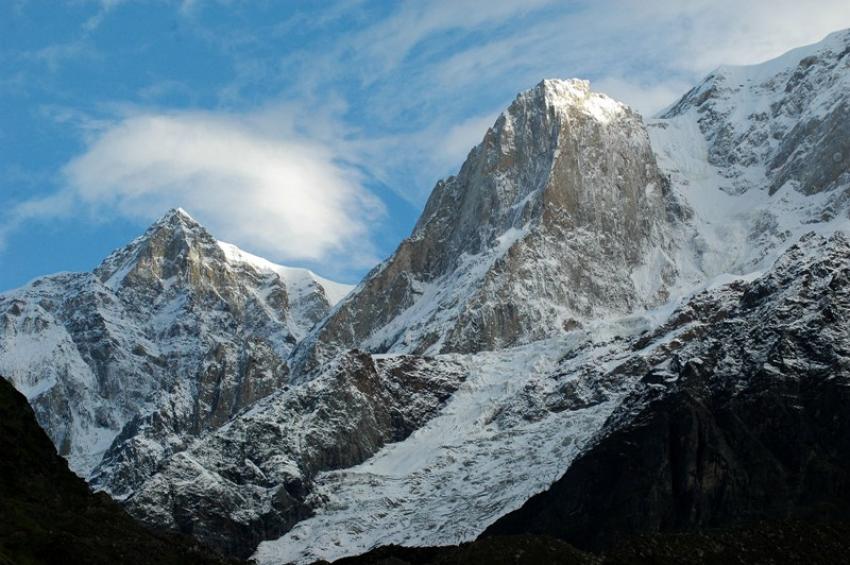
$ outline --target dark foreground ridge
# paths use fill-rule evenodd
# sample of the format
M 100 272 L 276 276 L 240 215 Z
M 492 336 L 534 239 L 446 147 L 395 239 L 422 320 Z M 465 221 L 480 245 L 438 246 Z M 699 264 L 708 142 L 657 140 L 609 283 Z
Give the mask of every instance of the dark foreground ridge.
M 39 426 L 27 401 L 6 379 L 0 378 L 0 499 L 0 564 L 118 564 L 218 564 L 227 563 L 193 540 L 175 535 L 152 532 L 136 522 L 105 494 L 92 494 L 85 482 L 70 471 L 65 460 L 58 456 L 51 441 Z
M 336 561 L 334 565 L 537 565 L 541 564 L 560 565 L 720 565 L 739 564 L 826 565 L 846 563 L 850 544 L 850 525 L 843 523 L 819 523 L 781 522 L 777 523 L 762 523 L 746 527 L 679 534 L 648 535 L 632 539 L 604 553 L 582 552 L 566 542 L 549 537 L 526 535 L 485 538 L 459 546 L 423 548 L 381 547 L 361 556 Z

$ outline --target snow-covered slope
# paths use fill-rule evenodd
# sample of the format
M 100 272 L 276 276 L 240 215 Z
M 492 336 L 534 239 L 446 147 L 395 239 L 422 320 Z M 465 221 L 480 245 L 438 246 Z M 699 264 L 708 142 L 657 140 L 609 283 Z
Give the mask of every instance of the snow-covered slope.
M 663 360 L 681 348 L 709 347 L 720 353 L 724 343 L 697 344 L 703 325 L 716 319 L 707 303 L 728 301 L 762 271 L 772 269 L 763 281 L 798 271 L 824 246 L 809 237 L 802 254 L 792 250 L 771 268 L 776 258 L 808 231 L 827 233 L 848 228 L 846 194 L 850 186 L 849 135 L 837 135 L 849 130 L 850 32 L 840 32 L 821 43 L 754 67 L 722 68 L 647 126 L 659 167 L 668 178 L 670 191 L 650 213 L 665 211 L 667 216 L 658 222 L 656 246 L 636 246 L 637 265 L 650 265 L 644 272 L 658 285 L 634 286 L 641 297 L 626 304 L 625 311 L 639 311 L 652 304 L 653 290 L 666 289 L 671 299 L 665 307 L 620 319 L 598 320 L 616 310 L 590 309 L 587 318 L 571 314 L 581 329 L 570 324 L 555 332 L 545 315 L 533 317 L 542 331 L 524 336 L 562 335 L 524 346 L 504 348 L 512 339 L 471 340 L 472 347 L 447 347 L 451 350 L 498 349 L 455 357 L 468 366 L 469 376 L 442 413 L 404 442 L 389 446 L 358 467 L 318 475 L 315 488 L 324 500 L 310 517 L 277 541 L 261 543 L 255 556 L 262 564 L 337 558 L 384 544 L 441 545 L 475 538 L 487 525 L 559 476 L 591 443 L 621 399 L 674 371 Z M 449 332 L 470 308 L 466 297 L 479 291 L 491 305 L 500 303 L 498 292 L 480 273 L 508 260 L 527 239 L 526 222 L 515 204 L 535 203 L 533 175 L 524 176 L 514 185 L 503 181 L 528 163 L 513 158 L 492 184 L 483 183 L 482 194 L 498 203 L 504 186 L 522 187 L 506 208 L 467 199 L 479 198 L 475 184 L 452 179 L 438 186 L 413 235 L 298 350 L 308 350 L 314 337 L 332 343 L 341 336 L 331 329 L 337 318 L 369 348 L 378 351 L 439 350 L 467 331 Z M 513 273 L 517 282 L 504 302 L 516 311 L 527 308 L 538 314 L 549 296 L 534 282 L 544 272 L 546 284 L 573 283 L 573 297 L 607 296 L 615 303 L 621 295 L 609 286 L 596 295 L 575 283 L 568 258 L 549 247 L 534 247 L 539 252 Z M 592 274 L 599 285 L 610 285 L 623 273 L 581 235 L 587 227 L 575 222 L 561 232 L 563 241 L 577 244 L 607 272 Z M 476 319 L 472 334 L 505 336 L 502 324 L 517 317 L 491 316 Z M 564 184 L 589 186 L 590 195 L 600 194 L 600 211 L 624 210 L 603 197 L 605 189 L 574 175 Z M 447 270 L 441 265 L 455 229 L 466 246 Z M 368 299 L 369 293 L 390 295 L 393 312 L 377 311 Z M 486 149 L 501 121 L 470 156 L 465 169 Z M 607 146 L 589 131 L 581 130 L 581 142 Z M 580 172 L 592 175 L 593 165 L 579 158 Z M 439 213 L 441 200 L 460 214 Z M 529 134 L 547 139 L 551 130 L 540 128 Z M 604 219 L 594 215 L 593 228 L 606 228 Z M 597 240 L 618 232 L 592 231 Z M 699 289 L 708 289 L 697 299 L 688 298 Z M 472 222 L 476 229 L 463 231 L 464 221 Z M 678 239 L 675 245 L 664 245 L 664 237 Z M 636 282 L 642 271 L 638 267 L 630 277 Z M 500 120 L 510 121 L 515 105 Z M 686 323 L 691 314 L 702 322 Z M 680 304 L 670 321 L 661 323 Z M 440 228 L 429 234 L 431 222 Z
M 405 441 L 389 445 L 360 466 L 320 474 L 316 479 L 314 502 L 316 515 L 303 521 L 278 540 L 261 543 L 254 557 L 260 564 L 309 563 L 322 559 L 330 561 L 383 545 L 397 544 L 419 546 L 443 545 L 472 540 L 499 517 L 521 506 L 531 495 L 548 487 L 583 449 L 641 374 L 621 362 L 630 355 L 629 341 L 656 325 L 665 312 L 660 311 L 590 325 L 586 328 L 524 346 L 474 354 L 438 356 L 461 364 L 469 376 L 443 410 Z
M 76 472 L 89 477 L 111 445 L 112 471 L 124 466 L 135 474 L 146 473 L 167 453 L 179 449 L 191 436 L 224 423 L 236 412 L 284 384 L 288 378 L 285 360 L 296 342 L 323 316 L 346 289 L 303 271 L 273 265 L 217 241 L 184 211 L 174 210 L 152 225 L 141 237 L 111 255 L 92 273 L 68 273 L 37 279 L 21 289 L 0 294 L 0 370 L 31 401 L 40 422 Z M 114 490 L 105 468 L 98 471 L 100 485 Z
M 794 50 L 774 60 L 759 65 L 720 67 L 669 109 L 647 124 L 661 170 L 670 175 L 673 188 L 694 212 L 693 223 L 698 232 L 690 244 L 697 267 L 710 276 L 724 272 L 746 272 L 767 267 L 775 257 L 807 231 L 827 232 L 848 228 L 848 198 L 850 194 L 850 30 L 834 33 L 818 44 Z

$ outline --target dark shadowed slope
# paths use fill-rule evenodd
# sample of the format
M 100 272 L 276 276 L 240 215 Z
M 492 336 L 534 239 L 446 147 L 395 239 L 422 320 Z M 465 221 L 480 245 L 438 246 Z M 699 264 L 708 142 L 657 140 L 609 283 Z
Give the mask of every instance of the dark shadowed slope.
M 579 551 L 568 543 L 550 537 L 526 535 L 485 538 L 459 546 L 421 548 L 383 547 L 361 556 L 337 561 L 335 565 L 611 565 L 720 565 L 737 564 L 822 565 L 845 564 L 850 550 L 850 527 L 845 523 L 821 523 L 780 522 L 756 524 L 748 527 L 702 531 L 695 533 L 649 535 L 631 539 L 606 552 L 597 554 Z
M 0 378 L 0 563 L 29 564 L 45 563 L 128 564 L 142 563 L 183 564 L 226 563 L 191 539 L 151 532 L 136 522 L 104 494 L 93 495 L 84 481 L 69 471 L 66 460 L 58 456 L 51 441 L 37 423 L 32 410 L 24 397 L 5 378 Z

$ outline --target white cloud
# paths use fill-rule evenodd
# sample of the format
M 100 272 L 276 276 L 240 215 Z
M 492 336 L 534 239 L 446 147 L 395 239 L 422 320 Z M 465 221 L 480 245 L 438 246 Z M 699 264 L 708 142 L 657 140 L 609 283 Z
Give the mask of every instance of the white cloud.
M 386 70 L 390 70 L 404 59 L 414 47 L 431 37 L 450 30 L 461 30 L 468 32 L 484 26 L 495 26 L 522 16 L 554 2 L 554 0 L 489 0 L 485 6 L 479 0 L 436 0 L 429 2 L 403 3 L 393 14 L 354 37 L 351 44 L 357 54 Z
M 269 136 L 256 126 L 255 116 L 228 117 L 207 113 L 168 113 L 131 115 L 107 127 L 92 142 L 86 151 L 63 168 L 68 187 L 48 201 L 32 201 L 18 207 L 13 215 L 16 221 L 74 212 L 78 207 L 150 221 L 171 207 L 182 206 L 205 223 L 218 238 L 238 243 L 250 250 L 278 260 L 327 261 L 344 256 L 347 268 L 374 261 L 368 227 L 382 212 L 382 204 L 360 185 L 358 175 L 337 162 L 338 157 L 330 148 L 293 135 Z
M 790 49 L 819 41 L 830 33 L 850 26 L 850 4 L 844 0 L 818 0 L 807 2 L 790 0 L 695 0 L 670 8 L 669 2 L 656 0 L 640 4 L 648 19 L 659 17 L 669 37 L 680 48 L 667 54 L 671 62 L 681 68 L 705 74 L 720 64 L 755 64 L 780 55 Z
M 433 132 L 434 137 L 439 136 L 439 140 L 435 144 L 435 161 L 446 166 L 456 165 L 462 162 L 472 148 L 480 143 L 488 129 L 495 123 L 499 113 L 492 113 L 481 116 L 475 116 L 450 127 L 446 132 L 442 133 Z

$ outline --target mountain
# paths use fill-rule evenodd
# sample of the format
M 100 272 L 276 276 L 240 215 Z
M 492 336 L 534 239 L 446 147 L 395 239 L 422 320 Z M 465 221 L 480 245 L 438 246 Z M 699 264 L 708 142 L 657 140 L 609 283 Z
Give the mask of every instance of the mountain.
M 149 531 L 132 519 L 109 496 L 92 494 L 83 480 L 71 473 L 66 461 L 57 454 L 50 440 L 39 426 L 27 401 L 8 381 L 0 376 L 0 450 L 3 454 L 0 464 L 0 564 L 82 563 L 91 564 L 133 563 L 150 563 L 154 556 L 158 563 L 181 564 L 222 564 L 230 562 L 205 549 L 190 538 Z
M 183 210 L 172 210 L 132 243 L 114 253 L 91 273 L 65 273 L 35 280 L 23 288 L 0 295 L 0 370 L 29 398 L 38 419 L 73 470 L 118 496 L 127 492 L 121 481 L 131 482 L 150 473 L 163 458 L 183 448 L 196 435 L 224 424 L 231 416 L 289 381 L 285 361 L 295 344 L 347 289 L 305 271 L 273 265 L 216 240 Z
M 323 359 L 341 349 L 356 347 L 373 352 L 428 353 L 473 352 L 517 345 L 562 333 L 592 319 L 630 312 L 666 302 L 678 272 L 672 261 L 676 228 L 683 221 L 682 212 L 657 166 L 642 119 L 628 107 L 590 89 L 588 82 L 547 80 L 518 96 L 471 152 L 457 175 L 437 183 L 411 236 L 403 241 L 395 253 L 366 277 L 364 281 L 301 346 L 302 357 Z
M 131 514 L 151 525 L 190 534 L 232 555 L 270 564 L 342 558 L 386 545 L 441 546 L 470 542 L 485 533 L 544 534 L 592 548 L 611 545 L 614 537 L 822 514 L 845 519 L 848 463 L 846 408 L 848 224 L 846 148 L 850 31 L 759 66 L 721 68 L 658 117 L 648 120 L 579 81 L 548 80 L 519 95 L 469 155 L 458 174 L 438 183 L 410 237 L 349 294 L 305 272 L 297 276 L 216 241 L 184 213 L 174 212 L 89 275 L 59 275 L 0 298 L 6 328 L 0 338 L 0 366 L 32 401 L 39 419 L 72 462 L 84 467 L 93 485 L 120 499 Z
M 628 383 L 593 382 L 594 371 L 576 384 L 563 377 L 579 364 L 559 359 L 585 347 L 580 359 L 616 359 L 614 334 L 630 323 L 616 322 L 605 330 L 591 318 L 662 303 L 678 272 L 665 269 L 670 283 L 647 276 L 675 250 L 672 235 L 684 228 L 678 208 L 656 166 L 642 119 L 623 105 L 590 91 L 586 81 L 546 81 L 519 97 L 471 154 L 458 177 L 439 184 L 413 234 L 386 263 L 376 269 L 299 345 L 292 361 L 293 387 L 270 397 L 162 466 L 126 500 L 131 513 L 149 523 L 194 534 L 228 552 L 246 556 L 261 541 L 281 536 L 304 518 L 332 507 L 376 519 L 364 532 L 388 527 L 401 532 L 407 524 L 386 506 L 404 507 L 426 524 L 417 535 L 469 536 L 552 482 L 625 393 Z M 326 482 L 332 470 L 347 482 L 350 472 L 341 470 L 364 462 L 390 440 L 395 441 L 373 482 L 380 484 L 400 474 L 417 475 L 403 486 L 412 491 L 351 503 Z M 440 516 L 440 485 L 458 489 L 459 462 L 443 456 L 445 442 L 456 443 L 469 473 L 475 472 L 479 491 L 492 498 L 467 512 L 458 512 L 451 528 L 434 533 L 431 523 Z M 350 381 L 372 362 L 381 376 L 388 366 L 410 367 L 378 380 L 397 388 L 390 399 L 339 405 L 321 391 Z M 335 429 L 359 429 L 358 419 L 369 416 L 376 401 L 392 411 L 416 407 L 401 435 L 392 421 L 373 424 L 381 440 L 350 438 Z M 518 473 L 513 487 L 488 479 L 494 449 L 500 460 L 523 460 L 523 442 L 531 442 L 552 454 L 530 453 L 533 472 Z M 318 441 L 316 450 L 353 451 L 315 465 L 305 447 L 286 438 L 315 429 L 332 439 Z M 337 418 L 313 420 L 301 407 L 305 393 L 317 398 L 310 410 L 331 411 Z M 352 486 L 368 497 L 370 480 L 352 468 Z M 352 346 L 373 354 L 372 361 L 350 365 Z M 402 326 L 406 337 L 379 343 L 375 336 L 388 335 Z M 634 320 L 633 327 L 650 327 L 648 320 Z M 473 492 L 456 498 L 459 505 L 468 502 Z M 431 492 L 426 501 L 416 495 Z
M 261 540 L 276 538 L 291 529 L 294 524 L 312 515 L 321 502 L 314 493 L 314 479 L 319 472 L 351 467 L 369 458 L 386 444 L 404 440 L 439 411 L 465 378 L 462 366 L 452 360 L 402 356 L 380 359 L 353 350 L 325 366 L 320 375 L 302 386 L 287 386 L 255 404 L 246 412 L 169 459 L 126 500 L 129 513 L 151 525 L 187 533 L 228 554 L 248 558 Z
M 823 233 L 848 229 L 848 191 L 850 187 L 850 87 L 850 30 L 833 33 L 818 44 L 796 49 L 774 60 L 758 65 L 720 67 L 647 126 L 660 166 L 669 176 L 673 186 L 694 213 L 693 224 L 697 232 L 692 244 L 698 268 L 711 275 L 726 272 L 744 273 L 766 268 L 780 252 L 811 230 Z
M 842 142 L 824 132 L 848 126 L 846 116 L 832 111 L 848 102 L 850 31 L 759 66 L 720 69 L 670 109 L 645 124 L 653 153 L 643 156 L 643 170 L 658 171 L 664 190 L 652 224 L 658 246 L 639 246 L 638 258 L 670 300 L 651 292 L 620 309 L 601 306 L 557 329 L 541 314 L 529 335 L 502 333 L 504 317 L 489 316 L 462 330 L 453 299 L 454 280 L 484 281 L 474 246 L 461 255 L 461 270 L 447 278 L 437 278 L 428 292 L 400 294 L 410 306 L 384 311 L 396 298 L 377 304 L 375 296 L 395 297 L 414 273 L 440 273 L 449 235 L 469 222 L 478 227 L 457 240 L 476 242 L 475 233 L 507 233 L 497 208 L 477 204 L 479 195 L 499 197 L 498 185 L 469 173 L 512 113 L 547 116 L 549 82 L 521 96 L 470 155 L 457 178 L 438 185 L 412 236 L 295 349 L 295 365 L 352 340 L 373 351 L 459 351 L 468 362 L 469 376 L 444 410 L 403 443 L 389 446 L 358 467 L 317 476 L 315 489 L 322 499 L 314 517 L 301 522 L 279 540 L 261 543 L 254 557 L 261 563 L 334 559 L 386 544 L 429 546 L 468 542 L 589 457 L 597 457 L 596 446 L 653 379 L 665 380 L 652 356 L 662 351 L 642 340 L 649 335 L 672 348 L 698 349 L 719 365 L 727 359 L 733 368 L 718 367 L 712 374 L 726 383 L 698 398 L 705 410 L 698 422 L 730 417 L 718 405 L 740 385 L 758 399 L 765 374 L 750 368 L 738 376 L 734 367 L 759 360 L 738 349 L 741 343 L 767 347 L 771 340 L 755 341 L 746 332 L 763 317 L 780 312 L 809 291 L 789 286 L 789 296 L 776 292 L 759 312 L 742 312 L 747 318 L 736 333 L 720 327 L 712 340 L 700 341 L 699 325 L 726 324 L 715 308 L 732 308 L 724 297 L 761 276 L 782 278 L 788 286 L 809 267 L 822 277 L 812 257 L 827 250 L 842 261 L 841 239 L 829 240 L 832 233 L 850 228 L 843 195 L 850 185 L 847 169 L 816 186 L 804 184 L 804 166 L 822 167 L 827 154 L 834 164 Z M 549 302 L 534 275 L 546 272 L 552 287 L 573 279 L 573 264 L 548 248 L 527 263 L 504 305 L 516 312 L 545 312 Z M 795 436 L 797 422 L 812 436 L 825 424 L 809 420 L 826 408 L 785 383 L 783 368 L 764 402 L 772 399 L 780 410 L 802 410 L 800 420 L 777 420 L 778 434 L 752 440 L 749 448 Z M 815 492 L 782 474 L 803 472 L 789 461 L 753 477 L 780 488 L 776 505 L 750 500 L 752 515 L 774 517 L 803 512 L 792 496 Z M 559 244 L 567 248 L 576 240 L 589 252 L 582 264 L 606 266 L 594 279 L 601 286 L 622 279 L 624 260 L 615 265 L 596 246 L 596 240 L 623 242 L 602 229 L 586 241 L 579 226 L 567 229 Z M 678 498 L 659 499 L 657 508 L 645 508 L 655 491 L 639 491 L 631 517 L 651 530 L 673 527 L 662 512 L 684 502 Z M 834 299 L 817 281 L 810 301 L 788 318 L 777 319 L 769 331 L 787 333 Z M 836 465 L 825 493 L 840 491 L 847 461 L 833 459 L 843 444 L 834 435 L 809 455 Z M 590 516 L 587 531 L 610 526 L 593 509 L 616 491 L 611 481 L 574 502 Z M 839 351 L 847 336 L 830 330 L 841 324 L 842 316 L 814 318 L 808 332 L 820 331 L 833 349 Z M 686 529 L 734 522 L 746 500 L 707 521 L 677 522 Z M 605 298 L 615 307 L 621 295 L 611 287 L 598 294 L 578 284 L 573 295 L 588 304 Z M 777 456 L 762 445 L 761 458 L 744 462 L 733 472 L 738 482 Z M 666 468 L 661 442 L 648 456 L 653 467 L 638 470 L 651 479 Z M 615 127 L 596 137 L 585 132 L 581 142 L 605 149 L 619 133 Z M 731 427 L 728 433 L 755 434 L 751 427 L 769 414 L 754 409 L 750 420 Z M 471 282 L 489 305 L 500 304 L 499 294 L 485 282 Z M 826 363 L 804 351 L 790 350 L 787 364 Z M 691 327 L 677 308 L 705 309 L 701 323 Z M 686 358 L 674 362 L 669 354 L 671 378 L 697 367 Z M 751 159 L 718 156 L 725 135 L 731 153 L 750 151 Z M 798 136 L 808 126 L 809 136 L 789 153 L 782 139 Z M 517 534 L 533 521 L 536 509 L 517 517 Z M 546 151 L 531 152 L 543 171 L 551 171 Z M 662 423 L 670 401 L 649 409 Z M 564 181 L 563 186 L 592 186 L 579 175 Z M 537 100 L 538 112 L 518 112 L 525 100 Z M 788 455 L 805 459 L 804 445 L 791 444 Z M 628 468 L 624 460 L 601 459 L 615 471 Z M 510 172 L 523 171 L 528 158 L 511 160 Z M 528 136 L 544 143 L 550 131 L 543 128 Z M 582 104 L 564 86 L 564 104 Z M 701 306 L 696 301 L 702 288 L 714 297 Z M 632 453 L 625 438 L 610 450 Z M 612 208 L 612 202 L 599 198 L 599 215 Z M 441 198 L 456 195 L 435 219 Z M 827 237 L 828 245 L 805 233 L 815 231 Z M 713 434 L 722 438 L 727 429 L 718 423 Z M 637 486 L 640 474 L 630 481 L 620 477 L 626 485 Z M 581 171 L 593 171 L 593 166 L 582 160 Z M 740 451 L 726 451 L 725 457 L 740 457 Z M 423 236 L 430 224 L 442 226 Z M 833 213 L 820 214 L 828 202 Z M 708 376 L 693 381 L 698 388 Z

